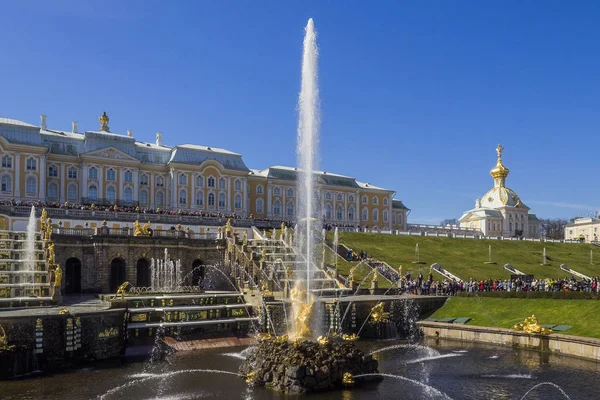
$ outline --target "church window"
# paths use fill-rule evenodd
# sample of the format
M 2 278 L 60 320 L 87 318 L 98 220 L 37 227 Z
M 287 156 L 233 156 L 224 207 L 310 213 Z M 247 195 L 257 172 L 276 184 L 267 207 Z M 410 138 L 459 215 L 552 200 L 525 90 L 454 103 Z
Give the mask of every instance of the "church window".
M 367 196 L 363 196 L 362 198 L 362 202 L 364 203 L 368 203 L 368 198 Z
M 58 175 L 58 168 L 54 165 L 50 165 L 48 168 L 48 176 L 51 177 L 57 177 Z
M 114 186 L 108 186 L 107 189 L 106 193 L 107 199 L 108 200 L 112 202 L 116 200 L 116 190 Z
M 29 194 L 35 194 L 37 191 L 37 181 L 35 177 L 28 177 L 26 181 L 26 193 Z
M 33 171 L 37 170 L 37 160 L 33 158 L 28 158 L 26 161 L 26 170 Z
M 113 168 L 107 170 L 106 177 L 107 181 L 115 181 L 116 179 L 116 172 Z
M 219 189 L 225 189 L 225 180 L 224 178 L 220 178 L 219 181 Z
M 215 187 L 215 178 L 211 176 L 208 178 L 208 182 L 207 186 L 213 188 Z
M 234 208 L 239 209 L 241 209 L 242 205 L 242 199 L 240 195 L 238 193 L 234 198 Z
M 131 187 L 128 187 L 124 189 L 123 196 L 123 200 L 127 202 L 132 202 L 133 200 L 133 192 Z
M 343 218 L 343 208 L 340 206 L 339 205 L 336 209 L 336 217 L 339 221 L 340 220 Z
M 286 207 L 287 215 L 288 217 L 292 217 L 294 214 L 294 205 L 291 201 L 289 202 L 288 202 Z
M 179 175 L 179 185 L 185 186 L 187 183 L 187 178 L 186 174 L 182 173 L 180 174 Z
M 159 206 L 163 206 L 164 204 L 164 194 L 162 191 L 158 191 L 156 195 L 156 205 Z
M 373 221 L 376 222 L 378 221 L 378 213 L 379 215 L 378 209 L 373 209 Z
M 234 181 L 234 190 L 238 191 L 241 190 L 241 181 L 238 179 Z
M 218 197 L 218 199 L 219 205 L 218 203 L 219 208 L 225 208 L 225 195 L 224 193 L 220 193 Z
M 263 204 L 263 199 L 260 199 L 260 198 L 256 200 L 256 212 L 260 214 L 262 214 L 264 212 L 263 208 L 264 202 Z
M 204 187 L 204 177 L 202 175 L 198 175 L 196 178 L 196 185 L 199 187 Z
M 258 185 L 256 191 L 257 194 L 263 194 L 263 187 L 262 185 Z
M 185 190 L 180 190 L 179 195 L 179 204 L 184 205 L 187 203 L 187 194 Z
M 362 220 L 364 221 L 368 221 L 368 210 L 367 208 L 363 208 L 362 213 Z
M 208 198 L 208 206 L 210 207 L 214 207 L 215 205 L 215 197 L 214 193 L 209 193 Z
M 196 205 L 199 206 L 203 206 L 204 204 L 204 199 L 203 192 L 201 191 L 197 191 L 196 194 Z
M 10 192 L 12 189 L 12 180 L 11 176 L 7 175 L 4 175 L 1 180 L 1 191 L 4 192 Z
M 281 204 L 278 199 L 273 204 L 273 211 L 274 215 L 280 215 L 281 211 Z
M 133 180 L 133 176 L 132 171 L 127 170 L 124 174 L 124 181 L 127 182 L 132 182 Z
M 375 195 L 373 198 L 373 204 L 376 205 L 378 204 L 378 199 Z
M 97 188 L 95 185 L 91 185 L 88 189 L 88 198 L 92 200 L 96 200 L 97 198 Z
M 73 183 L 72 183 L 68 185 L 67 192 L 67 200 L 72 202 L 77 201 L 78 197 L 78 194 L 77 185 Z
M 143 190 L 141 191 L 140 192 L 140 197 L 139 195 L 140 200 L 140 204 L 145 205 L 149 204 L 148 203 L 148 192 L 147 190 Z
M 350 220 L 354 220 L 354 209 L 353 207 L 349 207 L 348 212 L 348 219 Z
M 73 167 L 69 167 L 68 172 L 68 178 L 71 179 L 77 179 L 77 168 Z
M 148 176 L 147 174 L 144 174 L 140 175 L 140 185 L 148 185 Z
M 10 156 L 3 156 L 2 159 L 2 168 L 12 168 L 12 157 Z
M 386 206 L 388 205 L 388 199 L 387 197 L 383 199 L 383 203 L 385 207 Z
M 97 169 L 93 167 L 91 167 L 88 172 L 89 178 L 90 179 L 97 179 Z
M 385 209 L 383 212 L 383 220 L 384 222 L 388 222 L 388 213 Z

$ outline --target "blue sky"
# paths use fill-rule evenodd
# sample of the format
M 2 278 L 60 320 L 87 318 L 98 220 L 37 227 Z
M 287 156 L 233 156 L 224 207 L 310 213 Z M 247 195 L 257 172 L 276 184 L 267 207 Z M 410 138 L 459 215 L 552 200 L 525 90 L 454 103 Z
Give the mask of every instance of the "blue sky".
M 121 133 L 133 128 L 137 140 L 154 141 L 155 131 L 163 131 L 165 144 L 193 143 L 225 148 L 243 154 L 247 166 L 260 169 L 273 165 L 294 165 L 303 28 L 312 16 L 319 34 L 322 111 L 321 144 L 321 168 L 394 190 L 412 211 L 408 222 L 434 223 L 458 217 L 493 185 L 488 171 L 495 165 L 495 146 L 501 142 L 505 148 L 504 161 L 511 171 L 507 183 L 539 217 L 570 217 L 600 209 L 600 187 L 597 183 L 600 115 L 600 54 L 598 50 L 600 3 L 552 1 L 425 1 L 421 2 L 311 1 L 69 1 L 35 2 L 25 0 L 2 3 L 0 46 L 0 115 L 38 124 L 40 114 L 47 114 L 49 127 L 68 130 L 75 119 L 83 130 L 98 129 L 97 118 L 105 109 L 111 118 L 111 131 Z

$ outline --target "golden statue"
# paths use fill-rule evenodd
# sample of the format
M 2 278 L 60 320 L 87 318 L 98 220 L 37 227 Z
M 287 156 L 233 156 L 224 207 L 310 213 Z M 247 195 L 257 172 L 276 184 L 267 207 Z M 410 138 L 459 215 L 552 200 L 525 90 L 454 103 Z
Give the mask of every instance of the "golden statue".
M 403 266 L 401 264 L 398 269 L 398 272 L 401 279 L 402 277 L 402 270 Z
M 541 334 L 543 335 L 552 333 L 552 329 L 548 328 L 543 328 L 539 323 L 537 318 L 533 315 L 525 319 L 523 323 L 517 324 L 512 328 L 517 331 L 521 331 L 532 334 Z
M 120 295 L 123 300 L 127 292 L 127 288 L 129 285 L 129 283 L 130 282 L 126 281 L 124 283 L 120 285 L 115 295 L 115 298 Z
M 101 123 L 100 130 L 101 131 L 110 132 L 108 124 L 110 120 L 105 111 L 104 111 L 102 115 L 99 117 L 100 125 Z
M 378 271 L 376 266 L 373 271 L 373 275 L 372 282 L 377 282 L 378 280 Z
M 273 296 L 272 292 L 269 289 L 267 284 L 264 280 L 261 284 L 261 289 L 263 297 L 269 297 Z
M 247 232 L 248 231 L 244 230 L 242 239 L 242 243 L 245 247 L 247 244 Z
M 354 383 L 354 379 L 351 373 L 349 372 L 345 372 L 343 375 L 343 384 L 346 385 L 353 385 Z
M 54 269 L 54 274 L 55 278 L 54 287 L 59 287 L 61 286 L 62 278 L 62 269 L 61 269 L 59 264 L 56 264 L 55 271 Z
M 47 219 L 46 224 L 46 229 L 44 233 L 44 238 L 46 241 L 50 241 L 51 240 L 52 232 L 52 221 L 51 219 Z
M 47 210 L 44 208 L 42 211 L 40 219 L 40 230 L 44 233 L 48 227 L 48 221 L 47 214 Z M 42 239 L 44 238 L 43 236 Z
M 282 222 L 281 225 L 281 227 L 282 235 L 285 229 L 285 222 Z
M 54 243 L 50 243 L 48 246 L 48 263 L 52 265 L 53 264 L 55 263 L 55 245 Z
M 266 258 L 266 250 L 264 247 L 261 251 L 261 261 L 263 261 L 264 262 Z
M 349 335 L 345 334 L 342 335 L 342 339 L 345 341 L 356 341 L 358 339 L 358 335 L 357 335 L 354 333 Z
M 231 226 L 231 220 L 232 219 L 228 218 L 225 226 L 225 230 L 226 234 L 228 234 L 232 232 L 233 230 Z
M 293 271 L 291 266 L 289 264 L 286 268 L 286 276 L 288 280 L 292 278 L 293 274 Z
M 504 147 L 500 144 L 498 144 L 497 148 L 496 148 L 498 160 L 498 162 L 502 163 L 502 153 L 504 149 Z
M 0 325 L 0 350 L 10 350 L 15 346 L 9 346 L 8 343 L 7 337 L 4 329 L 2 325 Z
M 307 293 L 303 286 L 302 281 L 298 281 L 295 286 L 290 292 L 290 296 L 292 301 L 295 314 L 295 331 L 293 334 L 294 337 L 310 337 L 311 334 L 310 325 L 314 302 L 314 299 L 311 298 L 310 302 L 307 302 Z
M 133 225 L 135 229 L 134 230 L 134 236 L 149 236 L 149 229 L 151 225 L 150 222 L 145 223 L 142 227 L 142 224 L 141 226 L 138 220 L 136 220 Z
M 142 230 L 145 236 L 149 236 L 150 234 L 151 223 L 148 221 L 143 225 Z
M 329 343 L 329 339 L 327 337 L 323 336 L 319 336 L 317 339 L 317 342 L 322 345 L 327 345 Z
M 371 318 L 372 322 L 377 323 L 382 322 L 386 322 L 387 320 L 385 317 L 384 307 L 384 303 L 383 302 L 379 302 L 378 304 L 374 306 L 371 312 Z

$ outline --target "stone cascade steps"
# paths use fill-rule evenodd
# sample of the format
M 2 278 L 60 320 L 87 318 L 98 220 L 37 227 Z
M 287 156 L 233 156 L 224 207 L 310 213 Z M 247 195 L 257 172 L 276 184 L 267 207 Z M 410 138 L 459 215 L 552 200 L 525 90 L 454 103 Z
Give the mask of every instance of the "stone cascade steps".
M 138 329 L 157 328 L 162 327 L 166 328 L 175 327 L 188 327 L 205 326 L 214 325 L 235 324 L 243 322 L 251 322 L 258 321 L 258 317 L 248 317 L 244 318 L 235 318 L 212 320 L 185 321 L 171 322 L 150 322 L 132 323 L 128 324 L 127 329 Z

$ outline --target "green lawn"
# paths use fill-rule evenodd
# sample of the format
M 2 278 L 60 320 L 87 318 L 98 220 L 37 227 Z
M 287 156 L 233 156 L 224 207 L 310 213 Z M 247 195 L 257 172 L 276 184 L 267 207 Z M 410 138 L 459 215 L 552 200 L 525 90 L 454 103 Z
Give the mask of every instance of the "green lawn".
M 513 299 L 491 298 L 471 298 L 451 297 L 446 301 L 445 305 L 431 316 L 436 319 L 458 317 L 469 317 L 473 319 L 467 325 L 486 326 L 490 327 L 511 328 L 517 323 L 522 322 L 527 317 L 533 314 L 537 317 L 540 324 L 569 325 L 573 326 L 563 334 L 600 338 L 600 320 L 597 316 L 600 309 L 600 301 L 594 300 L 565 300 L 543 299 Z
M 357 266 L 359 262 L 349 262 L 338 256 L 337 259 L 338 271 L 340 275 L 347 277 L 351 269 L 354 268 L 353 275 L 354 281 L 359 282 L 364 281 L 360 287 L 366 288 L 370 287 L 372 276 L 366 279 L 364 279 L 372 270 L 372 268 L 364 264 Z M 325 256 L 326 264 L 331 266 L 335 265 L 336 254 L 328 247 L 326 249 Z M 381 276 L 378 276 L 378 286 L 381 288 L 388 288 L 391 286 L 390 282 Z M 317 244 L 315 250 L 318 254 L 322 254 L 322 246 Z
M 340 242 L 358 252 L 364 250 L 371 256 L 384 261 L 396 268 L 403 265 L 403 273 L 410 271 L 414 274 L 421 272 L 428 275 L 430 264 L 437 263 L 464 280 L 468 280 L 472 277 L 476 279 L 510 278 L 510 273 L 501 267 L 508 263 L 525 273 L 541 278 L 561 278 L 568 275 L 559 269 L 560 264 L 565 263 L 570 268 L 590 276 L 600 276 L 600 249 L 589 244 L 545 243 L 524 241 L 492 240 L 484 240 L 414 236 L 402 236 L 385 234 L 340 232 Z M 492 261 L 497 264 L 484 264 L 488 259 L 488 246 L 492 245 Z M 415 246 L 419 245 L 419 259 L 424 264 L 415 264 Z M 546 248 L 548 266 L 542 266 L 543 248 Z M 590 266 L 590 252 L 594 248 L 594 259 L 599 261 Z M 330 239 L 333 233 L 329 231 Z

